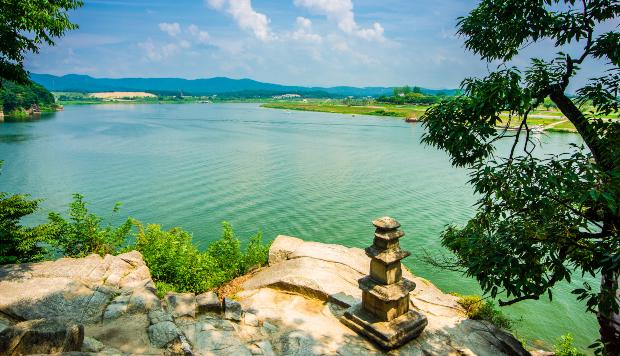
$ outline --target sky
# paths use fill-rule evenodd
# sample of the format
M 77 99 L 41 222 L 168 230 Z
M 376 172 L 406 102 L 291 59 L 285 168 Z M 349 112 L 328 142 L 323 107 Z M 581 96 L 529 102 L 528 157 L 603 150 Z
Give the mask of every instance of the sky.
M 496 64 L 483 61 L 463 48 L 464 39 L 456 36 L 456 19 L 472 10 L 478 2 L 468 0 L 176 0 L 85 0 L 84 7 L 70 12 L 70 19 L 81 27 L 57 41 L 56 46 L 42 48 L 41 53 L 27 56 L 26 67 L 31 72 L 59 75 L 80 74 L 110 78 L 133 77 L 174 77 L 191 79 L 217 77 L 244 78 L 286 85 L 324 86 L 350 85 L 355 86 L 387 86 L 416 85 L 434 89 L 457 88 L 464 77 L 481 76 L 496 68 Z M 528 47 L 524 53 L 513 61 L 516 65 L 525 64 L 530 56 L 549 56 L 549 42 Z M 604 68 L 604 63 L 585 63 L 577 84 L 600 73 Z

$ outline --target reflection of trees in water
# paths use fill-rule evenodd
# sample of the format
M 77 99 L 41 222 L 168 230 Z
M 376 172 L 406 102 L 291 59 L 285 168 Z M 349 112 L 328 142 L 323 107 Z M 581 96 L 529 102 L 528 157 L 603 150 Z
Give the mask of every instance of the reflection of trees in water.
M 0 143 L 16 143 L 21 142 L 28 141 L 34 138 L 34 136 L 33 135 L 25 134 L 10 134 L 6 135 L 0 135 Z

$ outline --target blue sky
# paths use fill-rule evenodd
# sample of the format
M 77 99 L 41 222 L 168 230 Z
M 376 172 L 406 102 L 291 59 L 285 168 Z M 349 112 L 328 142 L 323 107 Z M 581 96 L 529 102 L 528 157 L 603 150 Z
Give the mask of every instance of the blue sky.
M 340 85 L 375 86 L 418 85 L 430 88 L 456 88 L 464 77 L 483 75 L 494 68 L 463 48 L 463 39 L 455 36 L 457 17 L 466 15 L 477 3 L 465 0 L 271 0 L 86 0 L 86 6 L 70 13 L 72 21 L 80 25 L 80 29 L 69 33 L 52 48 L 43 48 L 40 54 L 27 56 L 26 66 L 31 72 L 61 75 L 72 73 L 103 77 L 180 77 L 189 79 L 222 76 L 251 79 L 282 84 L 331 86 Z M 529 47 L 523 56 L 515 59 L 517 65 L 525 64 L 528 57 L 543 54 L 549 47 L 543 44 Z M 579 81 L 597 74 L 604 68 L 602 63 L 587 63 Z

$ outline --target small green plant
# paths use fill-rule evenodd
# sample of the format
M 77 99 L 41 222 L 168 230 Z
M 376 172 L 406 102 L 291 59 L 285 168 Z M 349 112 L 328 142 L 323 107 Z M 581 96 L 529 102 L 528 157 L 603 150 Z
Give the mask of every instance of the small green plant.
M 174 292 L 176 291 L 175 287 L 171 284 L 164 282 L 160 281 L 156 281 L 155 284 L 157 292 L 157 294 L 160 299 L 165 297 L 166 294 L 170 292 Z
M 577 348 L 573 346 L 574 339 L 570 333 L 563 335 L 558 339 L 558 344 L 554 345 L 554 351 L 556 356 L 585 356 L 585 353 L 580 352 Z
M 465 309 L 467 317 L 474 320 L 483 320 L 488 321 L 501 328 L 509 330 L 513 327 L 513 321 L 505 315 L 498 309 L 493 301 L 485 300 L 479 296 L 473 295 L 460 295 L 455 293 L 453 294 L 459 297 L 457 303 Z
M 58 249 L 63 255 L 71 257 L 83 257 L 93 253 L 101 255 L 117 253 L 121 247 L 125 244 L 130 234 L 133 225 L 133 221 L 130 217 L 123 224 L 118 227 L 114 227 L 110 225 L 104 228 L 100 227 L 104 219 L 88 211 L 86 204 L 82 195 L 78 194 L 73 194 L 74 199 L 69 208 L 70 219 L 66 220 L 59 214 L 54 212 L 49 213 L 48 217 L 49 221 L 46 227 L 47 240 L 51 246 Z M 118 212 L 120 205 L 118 202 L 113 209 L 113 212 Z

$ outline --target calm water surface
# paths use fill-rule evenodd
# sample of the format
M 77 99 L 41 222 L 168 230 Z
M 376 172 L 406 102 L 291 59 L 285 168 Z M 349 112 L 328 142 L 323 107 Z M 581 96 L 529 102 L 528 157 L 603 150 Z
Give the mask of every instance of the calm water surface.
M 446 292 L 480 293 L 476 283 L 455 273 L 435 269 L 420 262 L 422 250 L 441 251 L 439 235 L 446 224 L 466 222 L 473 214 L 474 197 L 465 171 L 451 167 L 444 153 L 420 144 L 423 127 L 391 119 L 303 112 L 288 112 L 261 108 L 254 104 L 197 105 L 120 105 L 74 106 L 37 122 L 0 124 L 0 158 L 6 161 L 0 180 L 0 191 L 25 192 L 44 199 L 42 213 L 28 222 L 42 222 L 48 210 L 64 210 L 75 191 L 85 195 L 95 213 L 118 220 L 110 213 L 115 202 L 123 201 L 122 216 L 130 215 L 146 223 L 158 223 L 167 228 L 179 226 L 193 232 L 195 241 L 202 247 L 219 236 L 221 220 L 231 221 L 238 235 L 245 239 L 260 229 L 269 240 L 282 233 L 310 240 L 363 247 L 372 243 L 373 229 L 369 221 L 387 214 L 399 220 L 407 234 L 401 244 L 414 255 L 403 262 L 415 273 L 430 280 Z M 584 305 L 576 303 L 567 284 L 555 289 L 553 304 L 546 300 L 522 303 L 506 309 L 511 316 L 524 319 L 517 325 L 517 334 L 533 345 L 544 341 L 548 347 L 559 335 L 569 332 L 574 335 L 578 345 L 585 348 L 597 337 L 595 318 L 584 313 Z M 576 135 L 552 134 L 542 138 L 544 153 L 566 152 L 570 143 L 579 142 Z

